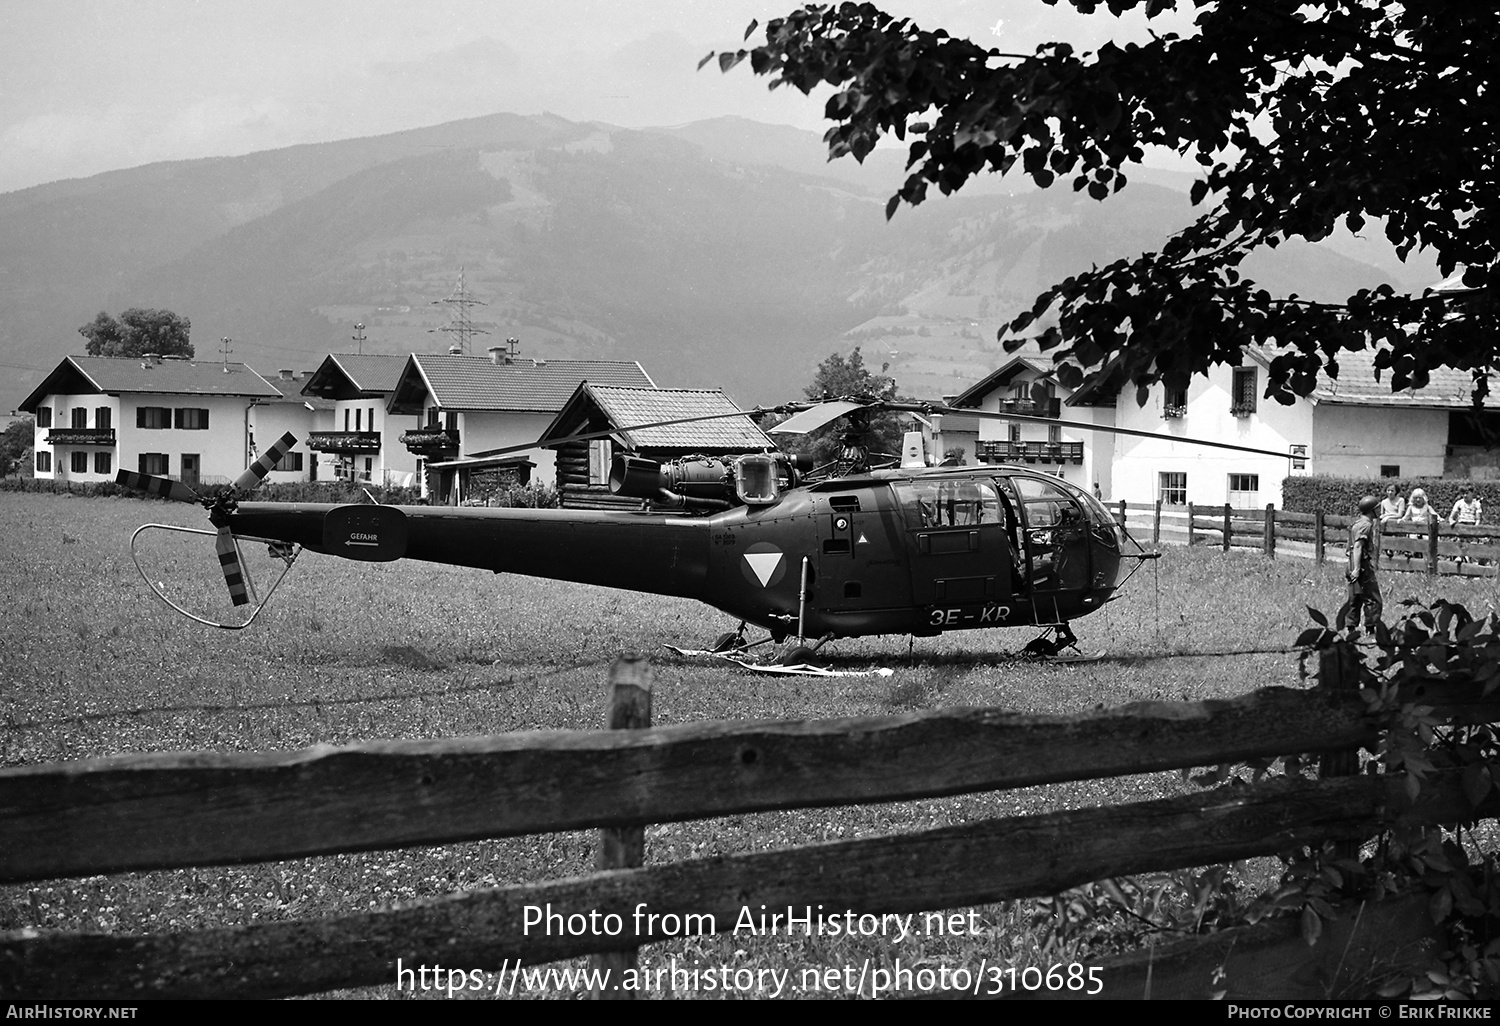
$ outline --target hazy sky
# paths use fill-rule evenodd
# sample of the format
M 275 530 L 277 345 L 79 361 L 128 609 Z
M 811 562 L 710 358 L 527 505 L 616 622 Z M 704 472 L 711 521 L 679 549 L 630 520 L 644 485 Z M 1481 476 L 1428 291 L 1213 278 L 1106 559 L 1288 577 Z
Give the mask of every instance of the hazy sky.
M 772 92 L 744 66 L 724 75 L 712 66 L 696 72 L 697 61 L 711 50 L 737 49 L 752 17 L 764 22 L 797 8 L 794 0 L 192 0 L 5 0 L 0 49 L 0 192 L 156 161 L 237 154 L 301 143 L 376 134 L 498 112 L 555 114 L 631 127 L 670 125 L 729 114 L 820 130 L 821 102 L 785 89 Z M 1141 38 L 1139 18 L 1123 24 L 1106 13 L 1086 17 L 1033 0 L 885 0 L 884 9 L 1006 51 L 1029 52 L 1038 42 L 1058 38 L 1090 50 L 1107 38 Z

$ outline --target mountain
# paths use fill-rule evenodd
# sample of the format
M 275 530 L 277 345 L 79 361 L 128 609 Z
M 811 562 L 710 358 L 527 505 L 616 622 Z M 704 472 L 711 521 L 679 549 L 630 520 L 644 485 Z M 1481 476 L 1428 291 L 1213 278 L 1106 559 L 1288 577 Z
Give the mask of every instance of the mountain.
M 212 355 L 228 335 L 233 356 L 271 375 L 280 367 L 309 368 L 328 351 L 349 351 L 355 322 L 366 324 L 365 352 L 431 351 L 447 344 L 448 297 L 462 268 L 485 346 L 515 336 L 523 356 L 636 358 L 664 386 L 723 386 L 745 404 L 796 396 L 828 352 L 864 344 L 910 394 L 954 393 L 984 374 L 1002 357 L 994 331 L 1048 284 L 1078 270 L 1154 246 L 1193 215 L 1182 192 L 1141 180 L 1102 205 L 1069 192 L 1020 188 L 1011 196 L 998 179 L 884 218 L 884 200 L 902 179 L 901 154 L 878 151 L 862 167 L 846 160 L 826 164 L 817 134 L 728 118 L 670 129 L 628 130 L 543 116 L 496 115 L 417 130 L 226 158 L 158 164 L 0 195 L 0 364 L 7 368 L 0 409 L 11 409 L 64 354 L 83 351 L 76 329 L 102 310 L 164 306 L 190 319 L 199 355 Z M 1256 271 L 1267 288 L 1330 300 L 1387 278 L 1380 270 L 1319 247 L 1282 247 Z

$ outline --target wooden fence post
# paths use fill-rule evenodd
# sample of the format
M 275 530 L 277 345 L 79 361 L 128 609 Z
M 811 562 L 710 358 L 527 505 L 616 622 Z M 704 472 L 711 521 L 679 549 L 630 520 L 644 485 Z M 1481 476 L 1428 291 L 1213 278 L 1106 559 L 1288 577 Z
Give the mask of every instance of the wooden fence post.
M 1159 498 L 1156 502 L 1153 522 L 1152 539 L 1153 545 L 1159 547 L 1160 541 L 1162 512 L 1163 500 Z
M 1438 552 L 1439 522 L 1436 518 L 1428 523 L 1427 566 L 1427 574 L 1432 575 L 1438 574 Z
M 651 726 L 651 670 L 649 660 L 643 655 L 623 653 L 611 662 L 609 673 L 610 695 L 605 727 L 611 730 L 647 728 Z M 642 867 L 644 863 L 645 837 L 644 826 L 599 829 L 594 868 L 600 870 Z M 596 954 L 589 957 L 590 968 L 602 975 L 607 969 L 610 978 L 619 981 L 622 973 L 637 968 L 637 949 Z M 633 999 L 634 990 L 616 989 L 605 991 L 595 989 L 590 996 L 596 999 Z
M 1325 523 L 1325 514 L 1321 509 L 1314 512 L 1314 549 L 1315 563 L 1321 565 L 1325 559 L 1325 541 L 1324 537 Z
M 1267 503 L 1263 528 L 1263 551 L 1270 558 L 1275 559 L 1275 504 Z
M 1193 504 L 1190 500 L 1187 504 L 1188 519 L 1187 524 L 1187 545 L 1191 548 L 1195 543 L 1195 509 Z
M 1230 552 L 1231 542 L 1232 520 L 1232 509 L 1230 504 L 1226 502 L 1223 509 L 1223 531 L 1222 548 L 1225 553 Z
M 1360 688 L 1358 655 L 1349 641 L 1337 641 L 1319 653 L 1319 687 L 1330 692 L 1357 692 Z M 1323 751 L 1320 761 L 1320 779 L 1354 776 L 1359 772 L 1359 747 L 1345 749 L 1332 749 Z M 1357 859 L 1361 842 L 1355 839 L 1334 841 L 1335 859 Z M 1343 625 L 1337 622 L 1334 628 L 1341 629 Z

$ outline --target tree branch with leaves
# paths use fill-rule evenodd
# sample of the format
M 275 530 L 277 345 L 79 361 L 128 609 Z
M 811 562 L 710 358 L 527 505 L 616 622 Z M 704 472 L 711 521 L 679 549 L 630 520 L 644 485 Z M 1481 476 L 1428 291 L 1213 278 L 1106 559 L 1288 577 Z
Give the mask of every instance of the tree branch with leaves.
M 1196 161 L 1200 171 L 1190 199 L 1206 211 L 1157 251 L 1082 272 L 1050 287 L 999 331 L 1012 352 L 1035 330 L 1069 388 L 1108 371 L 1144 390 L 1160 381 L 1176 389 L 1216 364 L 1239 362 L 1247 344 L 1275 346 L 1266 393 L 1286 404 L 1313 391 L 1319 371 L 1337 377 L 1339 353 L 1369 349 L 1393 391 L 1425 385 L 1437 366 L 1473 371 L 1477 404 L 1497 358 L 1496 279 L 1500 272 L 1495 206 L 1497 142 L 1491 83 L 1500 15 L 1492 5 L 1341 0 L 1067 0 L 1086 15 L 1142 10 L 1149 19 L 1180 10 L 1194 16 L 1192 33 L 1160 32 L 1145 43 L 1109 44 L 1081 55 L 1065 42 L 1044 43 L 1031 56 L 1006 53 L 890 16 L 870 4 L 812 5 L 767 23 L 762 45 L 710 56 L 725 71 L 744 61 L 776 87 L 835 87 L 825 106 L 828 155 L 863 158 L 889 136 L 907 144 L 907 178 L 888 202 L 887 215 L 925 200 L 931 186 L 948 195 L 982 172 L 1022 172 L 1043 188 L 1062 181 L 1102 202 L 1127 184 L 1126 169 L 1155 145 Z M 1240 270 L 1246 256 L 1296 238 L 1318 243 L 1341 225 L 1358 234 L 1378 220 L 1400 258 L 1430 250 L 1445 277 L 1462 269 L 1461 289 L 1405 295 L 1386 285 L 1359 290 L 1337 305 L 1269 294 Z

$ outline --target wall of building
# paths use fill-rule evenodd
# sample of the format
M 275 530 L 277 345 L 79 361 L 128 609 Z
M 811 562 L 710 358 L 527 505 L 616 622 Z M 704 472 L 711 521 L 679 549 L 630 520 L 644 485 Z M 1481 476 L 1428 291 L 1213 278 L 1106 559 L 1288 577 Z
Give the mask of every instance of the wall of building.
M 88 483 L 114 480 L 118 469 L 139 470 L 142 453 L 161 453 L 168 458 L 164 476 L 181 479 L 184 453 L 198 456 L 200 482 L 207 484 L 229 482 L 245 468 L 246 412 L 249 400 L 238 397 L 132 394 L 117 396 L 85 394 L 48 396 L 41 405 L 53 408 L 53 425 L 36 429 L 35 450 L 50 454 L 51 470 L 35 472 L 39 478 Z M 86 428 L 97 428 L 99 407 L 108 408 L 116 442 L 115 446 L 46 444 L 46 439 L 53 428 L 70 428 L 74 407 L 86 409 Z M 209 410 L 207 429 L 137 427 L 137 410 L 142 407 Z M 87 452 L 87 471 L 73 469 L 73 452 Z M 101 472 L 94 453 L 110 452 L 109 470 Z
M 351 461 L 356 480 L 396 486 L 411 486 L 416 483 L 417 457 L 400 442 L 401 433 L 416 427 L 421 419 L 410 415 L 391 414 L 387 411 L 384 397 L 334 401 L 330 425 L 323 430 L 335 432 L 379 432 L 381 449 L 372 453 L 325 453 L 323 457 L 329 466 L 328 478 L 335 477 L 341 456 Z M 325 479 L 320 465 L 320 480 Z
M 555 418 L 555 413 L 481 412 L 460 413 L 461 453 L 473 454 L 515 445 L 523 445 L 538 439 Z M 536 465 L 531 478 L 533 484 L 555 486 L 557 477 L 555 452 L 550 449 L 532 448 L 516 453 L 531 459 Z
M 269 482 L 303 482 L 311 480 L 332 480 L 332 473 L 320 465 L 314 478 L 313 463 L 321 455 L 307 448 L 307 435 L 316 430 L 330 430 L 327 426 L 320 426 L 318 412 L 322 413 L 323 425 L 332 423 L 326 411 L 313 411 L 301 402 L 256 403 L 250 409 L 251 438 L 256 457 L 288 431 L 298 439 L 290 453 L 301 455 L 301 470 L 274 470 L 266 477 Z
M 1116 436 L 1112 464 L 1112 487 L 1106 496 L 1114 501 L 1153 502 L 1162 497 L 1162 474 L 1185 474 L 1187 502 L 1218 505 L 1231 501 L 1240 506 L 1282 505 L 1281 481 L 1289 474 L 1289 459 L 1249 454 L 1192 444 L 1186 439 L 1204 439 L 1287 453 L 1291 445 L 1312 443 L 1313 407 L 1305 400 L 1288 407 L 1260 397 L 1253 413 L 1243 417 L 1232 414 L 1232 367 L 1217 367 L 1206 377 L 1193 378 L 1182 417 L 1165 418 L 1164 387 L 1153 386 L 1144 407 L 1137 404 L 1133 388 L 1124 389 L 1113 412 L 1118 427 L 1150 432 L 1157 437 Z M 1254 475 L 1257 487 L 1252 494 L 1230 496 L 1230 475 Z M 1264 367 L 1257 367 L 1257 393 L 1264 388 Z
M 1382 476 L 1382 467 L 1398 468 L 1392 473 L 1384 476 L 1442 476 L 1449 433 L 1449 410 L 1357 406 L 1323 403 L 1316 407 L 1310 451 L 1312 472 L 1338 476 L 1378 478 Z

